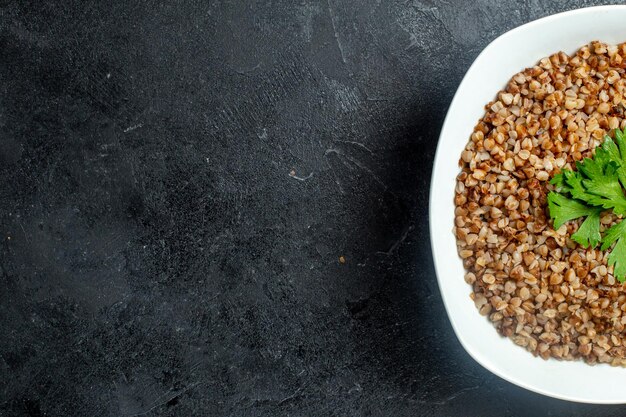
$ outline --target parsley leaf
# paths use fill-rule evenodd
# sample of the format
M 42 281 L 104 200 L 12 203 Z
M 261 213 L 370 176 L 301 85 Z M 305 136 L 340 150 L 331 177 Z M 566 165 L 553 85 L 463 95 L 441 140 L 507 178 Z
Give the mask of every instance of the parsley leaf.
M 576 219 L 584 216 L 588 216 L 595 213 L 599 214 L 601 209 L 595 207 L 591 207 L 561 194 L 554 192 L 550 192 L 547 198 L 550 215 L 554 220 L 554 228 L 556 229 L 560 228 L 563 224 L 570 220 Z
M 614 133 L 617 145 L 607 136 L 603 145 L 603 147 L 607 146 L 607 150 L 611 152 L 611 156 L 616 160 L 619 160 L 620 164 L 618 171 L 618 176 L 622 185 L 622 186 L 626 187 L 626 136 L 625 132 L 616 129 Z
M 626 275 L 626 222 L 622 221 L 608 229 L 605 234 L 603 239 L 602 250 L 608 249 L 615 241 L 617 241 L 608 258 L 608 262 L 609 266 L 614 266 L 614 275 L 620 282 L 624 282 Z
M 618 161 L 611 159 L 619 154 L 617 148 L 608 136 L 602 147 L 598 148 L 593 159 L 587 158 L 577 164 L 578 171 L 564 170 L 563 174 L 564 182 L 567 186 L 567 191 L 575 198 L 594 206 L 600 206 L 606 209 L 612 209 L 619 214 L 626 214 L 626 199 L 619 178 L 618 171 L 621 167 Z
M 607 135 L 601 146 L 596 149 L 593 158 L 586 158 L 576 164 L 577 171 L 566 169 L 554 176 L 550 182 L 555 190 L 549 193 L 547 198 L 549 213 L 556 230 L 568 221 L 585 217 L 578 229 L 570 238 L 584 247 L 594 247 L 601 243 L 601 249 L 606 250 L 613 246 L 608 258 L 608 265 L 614 267 L 614 276 L 621 282 L 626 282 L 626 221 L 622 221 L 601 234 L 600 215 L 603 210 L 612 209 L 616 215 L 626 215 L 626 196 L 624 192 L 626 185 L 626 131 L 615 130 L 615 141 Z
M 571 236 L 571 239 L 584 247 L 595 248 L 600 242 L 602 238 L 600 231 L 600 210 L 598 210 L 593 213 L 589 214 L 585 220 L 580 226 L 576 233 Z
M 550 183 L 554 185 L 557 192 L 564 193 L 569 193 L 569 187 L 566 183 L 565 180 L 565 176 L 563 172 L 560 173 L 555 175 L 550 181 Z

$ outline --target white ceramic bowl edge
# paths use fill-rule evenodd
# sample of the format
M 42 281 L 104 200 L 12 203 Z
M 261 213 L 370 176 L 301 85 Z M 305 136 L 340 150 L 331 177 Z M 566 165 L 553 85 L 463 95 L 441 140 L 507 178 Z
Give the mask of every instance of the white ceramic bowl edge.
M 432 172 L 429 214 L 431 244 L 438 282 L 446 310 L 457 337 L 467 352 L 480 364 L 495 374 L 515 384 L 538 393 L 570 401 L 611 404 L 626 403 L 626 369 L 602 365 L 590 366 L 581 362 L 561 361 L 536 358 L 510 340 L 499 336 L 491 324 L 479 314 L 469 297 L 471 287 L 463 281 L 464 269 L 457 253 L 455 238 L 453 234 L 455 178 L 459 171 L 458 162 L 461 153 L 475 125 L 484 112 L 484 105 L 492 100 L 514 74 L 537 63 L 539 59 L 558 51 L 573 52 L 594 39 L 613 44 L 626 42 L 626 6 L 601 6 L 575 10 L 546 17 L 523 25 L 504 34 L 489 44 L 476 59 L 467 72 L 453 99 L 442 127 Z

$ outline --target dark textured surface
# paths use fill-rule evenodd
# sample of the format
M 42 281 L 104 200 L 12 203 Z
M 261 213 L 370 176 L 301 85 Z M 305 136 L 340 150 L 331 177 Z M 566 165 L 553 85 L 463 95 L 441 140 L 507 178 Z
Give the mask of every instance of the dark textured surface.
M 534 395 L 492 376 L 469 358 L 455 338 L 444 311 L 435 280 L 428 239 L 427 206 L 431 164 L 446 108 L 464 72 L 481 49 L 500 33 L 532 19 L 578 6 L 606 3 L 593 1 L 415 1 L 397 2 L 332 0 L 315 1 L 164 2 L 0 2 L 0 416 L 348 416 L 620 416 L 624 408 L 577 405 Z

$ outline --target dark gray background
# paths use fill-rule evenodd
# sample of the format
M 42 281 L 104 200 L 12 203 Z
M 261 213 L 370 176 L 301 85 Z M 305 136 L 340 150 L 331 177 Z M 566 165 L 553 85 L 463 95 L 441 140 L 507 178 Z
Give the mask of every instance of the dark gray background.
M 490 40 L 521 23 L 569 8 L 606 3 L 591 1 L 325 1 L 59 2 L 0 1 L 0 415 L 5 416 L 511 416 L 623 416 L 623 408 L 578 405 L 537 396 L 498 379 L 477 365 L 461 348 L 447 320 L 437 288 L 430 253 L 427 216 L 430 172 L 440 126 L 454 91 L 473 59 Z

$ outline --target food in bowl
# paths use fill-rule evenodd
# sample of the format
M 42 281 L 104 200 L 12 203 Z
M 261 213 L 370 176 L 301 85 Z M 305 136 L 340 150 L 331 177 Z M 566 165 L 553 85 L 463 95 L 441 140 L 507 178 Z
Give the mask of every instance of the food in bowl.
M 584 164 L 594 160 L 596 150 L 626 127 L 626 44 L 614 45 L 592 42 L 571 55 L 559 52 L 540 60 L 538 64 L 513 76 L 494 101 L 487 104 L 485 113 L 476 126 L 460 158 L 461 173 L 457 177 L 455 200 L 455 233 L 459 252 L 466 270 L 465 281 L 472 286 L 471 296 L 479 312 L 491 321 L 499 333 L 540 357 L 626 365 L 626 295 L 623 284 L 621 253 L 609 231 L 621 224 L 622 212 L 575 198 L 564 177 L 570 171 L 578 175 L 581 183 L 590 186 L 590 178 L 584 176 Z M 587 214 L 567 219 L 558 212 L 565 198 L 590 209 Z M 619 161 L 611 161 L 614 170 L 619 168 Z

